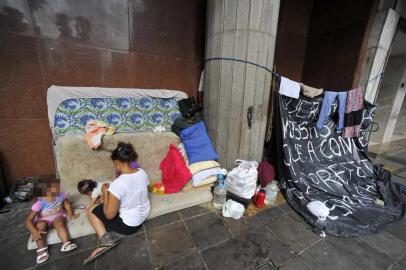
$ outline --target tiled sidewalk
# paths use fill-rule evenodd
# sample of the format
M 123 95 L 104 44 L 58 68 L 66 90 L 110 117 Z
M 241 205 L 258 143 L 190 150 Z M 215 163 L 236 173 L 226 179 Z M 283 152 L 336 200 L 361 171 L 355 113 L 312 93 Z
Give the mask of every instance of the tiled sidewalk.
M 96 237 L 92 235 L 76 239 L 80 247 L 68 255 L 59 253 L 60 245 L 50 247 L 51 260 L 40 266 L 35 266 L 35 251 L 26 251 L 28 233 L 23 226 L 28 204 L 14 204 L 12 213 L 0 214 L 0 269 L 155 269 L 262 269 L 304 270 L 331 269 L 386 269 L 397 270 L 406 269 L 406 220 L 379 234 L 366 237 L 346 239 L 330 237 L 323 239 L 313 233 L 308 225 L 286 204 L 264 210 L 253 216 L 236 220 L 221 217 L 209 204 L 190 208 L 153 219 L 147 222 L 142 231 L 135 235 L 124 239 L 116 248 L 93 263 L 83 268 L 82 262 L 90 253 L 96 242 Z
M 387 152 L 383 154 L 377 155 L 376 153 L 379 149 L 379 144 L 369 148 L 370 154 L 373 158 L 375 164 L 383 164 L 386 169 L 392 173 L 392 180 L 401 184 L 406 185 L 406 139 L 402 140 L 392 141 L 388 146 Z
M 74 240 L 80 247 L 69 254 L 60 254 L 60 245 L 50 246 L 50 260 L 41 266 L 35 266 L 35 251 L 27 251 L 26 246 L 29 234 L 24 225 L 24 221 L 32 203 L 14 203 L 0 210 L 9 210 L 11 212 L 0 214 L 0 269 L 150 269 L 227 269 L 237 270 L 241 269 L 326 270 L 334 269 L 399 270 L 406 270 L 406 219 L 379 234 L 366 237 L 348 239 L 329 237 L 323 239 L 312 232 L 309 225 L 285 203 L 276 207 L 265 209 L 255 215 L 237 220 L 222 217 L 209 203 L 204 205 L 190 208 L 153 219 L 147 222 L 139 233 L 125 239 L 114 249 L 91 264 L 83 267 L 82 262 L 89 255 L 96 244 L 95 234 Z M 375 158 L 374 163 L 381 163 L 393 173 L 392 180 L 406 185 L 406 149 L 403 141 L 395 143 L 389 154 Z

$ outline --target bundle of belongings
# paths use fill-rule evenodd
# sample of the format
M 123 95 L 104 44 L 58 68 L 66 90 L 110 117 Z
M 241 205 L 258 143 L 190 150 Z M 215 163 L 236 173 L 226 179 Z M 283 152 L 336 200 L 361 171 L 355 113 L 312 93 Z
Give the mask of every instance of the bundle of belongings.
M 275 99 L 276 113 L 274 122 L 278 153 L 278 176 L 288 202 L 321 236 L 328 234 L 336 236 L 349 237 L 359 236 L 379 232 L 387 226 L 402 219 L 404 215 L 406 197 L 399 185 L 392 182 L 390 173 L 379 166 L 374 165 L 367 155 L 368 135 L 367 131 L 372 121 L 376 107 L 363 99 L 363 91 L 361 87 L 346 91 L 327 91 L 315 88 L 310 88 L 282 77 L 280 81 L 279 97 Z M 338 107 L 338 121 L 333 117 Z M 324 98 L 318 96 L 324 92 Z
M 236 166 L 226 175 L 226 186 L 227 194 L 228 198 L 231 198 L 247 207 L 251 199 L 254 195 L 257 187 L 257 183 L 258 171 L 257 172 L 258 164 L 256 161 L 249 161 L 237 159 L 234 164 Z
M 178 103 L 182 116 L 177 118 L 172 126 L 172 131 L 180 137 L 182 143 L 177 146 L 170 144 L 167 155 L 161 163 L 160 168 L 162 172 L 162 183 L 157 183 L 150 187 L 150 191 L 159 194 L 169 194 L 178 192 L 182 190 L 186 192 L 194 188 L 210 188 L 217 179 L 217 177 L 221 172 L 220 164 L 216 161 L 218 157 L 215 151 L 208 135 L 200 112 L 193 97 L 181 100 Z
M 277 190 L 274 189 L 272 184 L 275 176 L 273 165 L 266 160 L 261 161 L 259 165 L 256 161 L 250 161 L 237 159 L 234 164 L 235 166 L 232 170 L 227 173 L 225 180 L 225 187 L 226 193 L 224 198 L 224 202 L 222 206 L 222 213 L 224 217 L 231 217 L 235 219 L 241 218 L 252 199 L 254 204 L 257 208 L 261 208 L 266 204 L 270 205 L 275 203 L 277 194 Z M 220 181 L 218 186 L 214 189 L 214 198 L 213 203 L 216 208 L 219 208 L 222 193 L 223 185 Z M 261 189 L 258 185 L 259 182 Z

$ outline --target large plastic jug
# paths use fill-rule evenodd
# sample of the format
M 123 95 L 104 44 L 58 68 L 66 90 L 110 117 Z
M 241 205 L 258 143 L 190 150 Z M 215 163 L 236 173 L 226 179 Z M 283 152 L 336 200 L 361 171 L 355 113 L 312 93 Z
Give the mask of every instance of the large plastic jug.
M 275 204 L 277 196 L 279 189 L 277 184 L 279 183 L 275 180 L 273 181 L 265 187 L 265 194 L 266 192 L 265 200 L 265 204 L 267 205 L 271 205 Z

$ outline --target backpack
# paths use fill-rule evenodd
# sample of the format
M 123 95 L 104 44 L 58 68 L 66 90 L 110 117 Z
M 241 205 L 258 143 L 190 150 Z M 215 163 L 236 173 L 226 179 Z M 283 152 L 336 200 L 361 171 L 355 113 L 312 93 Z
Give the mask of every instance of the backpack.
M 22 202 L 31 200 L 34 196 L 34 184 L 36 180 L 35 177 L 24 177 L 19 179 L 12 185 L 12 186 L 10 190 L 10 196 L 13 200 L 14 201 Z
M 189 119 L 194 116 L 195 113 L 199 111 L 199 107 L 198 107 L 194 97 L 188 97 L 190 98 L 179 100 L 178 102 L 179 110 L 182 115 L 183 118 L 188 119 Z

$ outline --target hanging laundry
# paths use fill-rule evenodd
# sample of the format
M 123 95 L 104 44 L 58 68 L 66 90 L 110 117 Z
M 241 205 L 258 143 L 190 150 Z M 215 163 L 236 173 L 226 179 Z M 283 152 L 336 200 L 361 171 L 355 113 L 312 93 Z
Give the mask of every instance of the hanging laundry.
M 93 120 L 91 120 L 86 123 L 85 130 L 86 133 L 85 136 L 86 141 L 88 144 L 92 149 L 96 149 L 101 145 L 102 137 L 105 135 L 113 135 L 116 129 L 112 126 L 107 125 L 105 122 L 101 121 Z
M 346 107 L 347 93 L 348 92 L 326 91 L 324 93 L 324 97 L 322 102 L 322 106 L 320 110 L 319 117 L 316 125 L 316 129 L 319 130 L 323 129 L 323 126 L 326 120 L 329 115 L 332 104 L 336 101 L 337 97 L 338 99 L 339 104 L 338 109 L 339 119 L 338 123 L 337 128 L 336 127 L 337 132 L 341 132 L 344 128 L 344 115 Z
M 363 87 L 359 87 L 348 91 L 345 112 L 345 119 L 344 123 L 345 127 L 342 136 L 345 137 L 359 137 L 360 129 L 362 120 L 363 100 Z
M 186 163 L 178 149 L 172 144 L 170 144 L 169 149 L 167 155 L 161 163 L 159 167 L 162 172 L 162 185 L 163 183 L 165 193 L 167 194 L 179 192 L 184 186 L 192 177 L 191 173 L 186 165 Z
M 315 98 L 313 97 L 318 96 L 322 94 L 323 92 L 323 88 L 316 88 L 309 86 L 306 85 L 302 83 L 300 83 L 300 87 L 301 85 L 303 95 L 310 98 Z
M 298 99 L 300 94 L 300 84 L 297 82 L 291 80 L 282 76 L 281 77 L 279 91 L 279 93 L 286 96 L 291 97 Z

